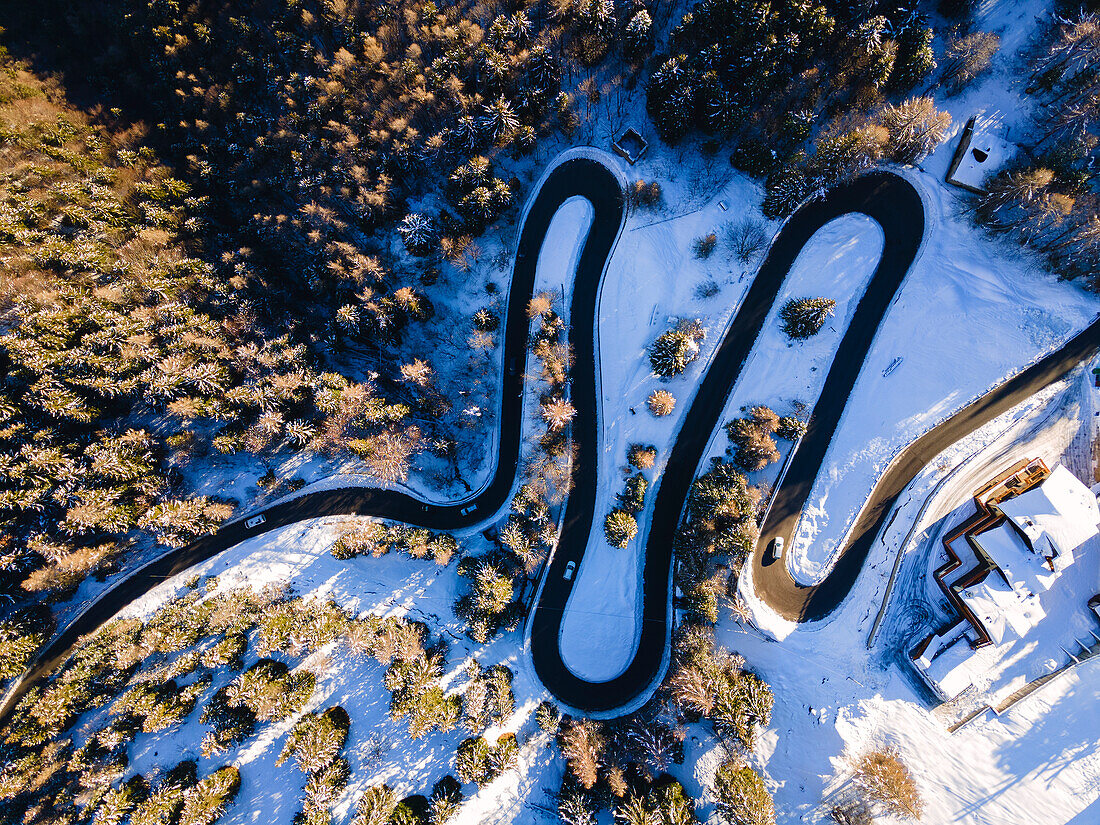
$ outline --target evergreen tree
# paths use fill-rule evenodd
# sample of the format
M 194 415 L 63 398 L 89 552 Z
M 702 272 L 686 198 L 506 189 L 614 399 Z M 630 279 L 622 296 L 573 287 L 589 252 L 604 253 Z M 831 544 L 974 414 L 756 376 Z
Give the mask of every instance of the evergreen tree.
M 605 519 L 604 529 L 607 542 L 614 547 L 625 548 L 630 541 L 637 535 L 638 527 L 636 519 L 627 511 L 616 508 L 611 511 Z
M 703 337 L 702 327 L 697 324 L 682 325 L 675 329 L 667 331 L 658 337 L 650 347 L 649 355 L 653 370 L 658 376 L 669 377 L 681 374 L 699 354 L 699 343 Z
M 355 816 L 352 821 L 352 825 L 388 825 L 390 819 L 397 807 L 400 800 L 396 793 L 388 785 L 380 784 L 368 788 L 360 798 L 357 804 Z
M 727 825 L 775 825 L 774 803 L 761 778 L 750 768 L 731 761 L 722 764 L 716 773 L 714 792 L 720 816 Z
M 932 152 L 944 138 L 951 121 L 949 113 L 936 110 L 932 99 L 927 97 L 907 99 L 903 104 L 886 106 L 879 116 L 882 123 L 889 132 L 892 158 L 901 163 L 914 163 Z
M 919 20 L 906 25 L 897 37 L 897 52 L 888 84 L 894 91 L 907 91 L 926 79 L 935 69 L 937 64 L 932 46 L 933 32 L 931 28 L 924 27 Z
M 649 13 L 645 8 L 641 8 L 631 16 L 623 30 L 623 50 L 627 57 L 636 59 L 648 53 L 651 49 L 653 44 L 652 19 Z
M 407 250 L 415 254 L 424 254 L 431 250 L 436 240 L 436 229 L 431 219 L 419 213 L 409 213 L 403 220 L 397 229 Z
M 766 184 L 766 192 L 762 207 L 763 215 L 773 219 L 791 214 L 814 190 L 815 181 L 811 180 L 800 166 L 792 163 L 779 165 L 769 173 Z
M 811 337 L 819 332 L 828 318 L 834 314 L 836 304 L 835 300 L 820 297 L 814 298 L 789 299 L 780 310 L 784 333 L 794 340 L 801 340 Z

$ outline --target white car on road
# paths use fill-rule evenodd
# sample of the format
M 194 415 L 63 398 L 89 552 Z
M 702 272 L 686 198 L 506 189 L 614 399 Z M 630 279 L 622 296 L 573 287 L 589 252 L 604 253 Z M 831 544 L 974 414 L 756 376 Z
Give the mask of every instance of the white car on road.
M 245 524 L 247 529 L 251 529 L 259 526 L 265 523 L 266 519 L 264 515 L 260 514 L 252 517 L 247 520 Z
M 565 581 L 571 581 L 573 577 L 576 567 L 576 561 L 569 561 L 566 566 L 563 577 Z

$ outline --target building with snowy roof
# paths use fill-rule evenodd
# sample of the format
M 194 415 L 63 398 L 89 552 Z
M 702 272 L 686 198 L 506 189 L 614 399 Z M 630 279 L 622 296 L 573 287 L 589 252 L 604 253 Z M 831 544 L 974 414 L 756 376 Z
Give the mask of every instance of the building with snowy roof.
M 910 654 L 917 671 L 941 698 L 948 701 L 982 680 L 982 668 L 974 654 L 984 646 L 997 646 L 1035 636 L 1035 628 L 1047 617 L 1050 600 L 1044 596 L 1051 591 L 1056 599 L 1078 556 L 1100 536 L 1100 508 L 1095 494 L 1061 465 L 1050 471 L 1040 459 L 1019 462 L 974 493 L 976 512 L 942 540 L 949 561 L 935 571 L 934 578 L 946 596 L 954 614 L 946 624 L 923 639 Z

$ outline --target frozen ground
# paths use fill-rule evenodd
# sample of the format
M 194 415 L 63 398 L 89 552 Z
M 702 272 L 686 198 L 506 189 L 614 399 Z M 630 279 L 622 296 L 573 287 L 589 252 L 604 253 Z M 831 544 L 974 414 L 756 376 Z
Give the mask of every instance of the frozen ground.
M 1097 435 L 1096 412 L 1100 405 L 1100 394 L 1083 369 L 1048 393 L 1046 401 L 1021 415 L 1004 434 L 983 445 L 981 451 L 956 465 L 933 491 L 900 561 L 891 602 L 895 606 L 888 614 L 882 631 L 883 643 L 902 654 L 947 617 L 941 594 L 932 577 L 933 570 L 946 560 L 941 543 L 943 537 L 974 512 L 970 494 L 985 481 L 1021 457 L 1042 458 L 1050 468 L 1060 463 L 1083 477 L 1086 485 L 1095 483 L 1090 449 Z M 1100 578 L 1100 553 L 1094 541 L 1075 551 L 1075 563 L 1051 590 L 1039 595 L 1046 617 L 1024 638 L 985 648 L 975 655 L 986 675 L 973 699 L 975 705 L 999 703 L 1024 684 L 1069 663 L 1068 651 L 1080 652 L 1076 640 L 1093 643 L 1092 633 L 1100 631 L 1095 615 L 1085 605 L 1096 592 Z
M 774 750 L 762 750 L 760 764 L 774 780 L 780 822 L 816 821 L 828 811 L 819 801 L 837 791 L 844 778 L 841 754 L 854 754 L 871 745 L 897 744 L 918 780 L 929 811 L 922 821 L 976 825 L 1083 825 L 1094 822 L 1100 807 L 1100 717 L 1086 708 L 1100 696 L 1100 672 L 1095 659 L 1057 678 L 998 717 L 988 712 L 954 734 L 947 734 L 948 713 L 929 713 L 929 696 L 901 658 L 931 620 L 933 603 L 928 602 L 936 536 L 990 471 L 1023 455 L 1038 455 L 1051 462 L 1078 463 L 1083 435 L 1094 434 L 1095 390 L 1088 386 L 1087 369 L 1075 373 L 945 451 L 902 493 L 899 513 L 875 544 L 850 596 L 827 622 L 796 626 L 773 617 L 762 605 L 754 604 L 754 615 L 769 634 L 723 621 L 720 635 L 771 682 L 778 698 L 770 736 Z M 895 556 L 904 553 L 883 624 L 870 650 L 866 646 Z M 717 760 L 701 742 L 701 767 Z M 1032 649 L 1031 658 L 1038 661 L 1046 655 Z M 751 597 L 751 581 L 740 588 Z M 1060 664 L 1069 659 L 1053 649 Z
M 1100 306 L 1096 297 L 1041 270 L 1038 263 L 1017 247 L 995 243 L 957 217 L 958 202 L 954 194 L 927 174 L 912 174 L 926 203 L 927 240 L 880 327 L 802 515 L 788 560 L 794 578 L 807 585 L 823 579 L 867 495 L 892 457 L 915 438 L 981 394 L 1060 345 L 1092 320 Z M 905 359 L 888 378 L 881 374 L 895 356 Z
M 878 224 L 864 214 L 850 214 L 832 220 L 814 234 L 795 260 L 734 389 L 730 394 L 720 421 L 721 425 L 744 414 L 742 408 L 764 404 L 782 415 L 794 414 L 798 403 L 812 409 L 824 383 L 830 365 L 858 302 L 878 263 L 883 245 L 883 233 Z M 829 297 L 837 302 L 834 315 L 817 335 L 800 342 L 790 340 L 783 332 L 779 312 L 788 298 Z M 781 459 L 760 472 L 748 474 L 750 482 L 757 485 L 770 485 L 775 483 L 791 447 L 789 442 L 777 440 Z M 724 431 L 720 428 L 715 430 L 704 460 L 722 455 L 730 443 Z

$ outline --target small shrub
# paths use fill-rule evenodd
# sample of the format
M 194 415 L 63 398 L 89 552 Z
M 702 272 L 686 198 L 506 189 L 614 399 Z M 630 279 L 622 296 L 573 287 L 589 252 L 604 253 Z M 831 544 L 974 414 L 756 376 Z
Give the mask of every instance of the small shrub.
M 776 435 L 781 438 L 788 441 L 797 441 L 805 434 L 808 423 L 794 416 L 785 416 L 779 419 L 779 425 L 776 430 Z
M 628 460 L 631 465 L 640 470 L 651 469 L 654 465 L 657 454 L 657 448 L 653 445 L 633 444 L 629 446 L 628 455 Z
M 714 232 L 698 237 L 693 242 L 693 254 L 695 258 L 704 260 L 710 257 L 717 246 L 718 237 Z
M 675 398 L 670 392 L 663 390 L 657 390 L 650 394 L 647 400 L 647 405 L 650 411 L 654 416 L 659 417 L 666 416 L 672 413 L 675 405 Z
M 629 205 L 633 208 L 642 208 L 653 210 L 659 208 L 662 200 L 662 190 L 660 185 L 657 181 L 646 182 L 638 180 L 634 182 L 628 190 L 627 197 Z

